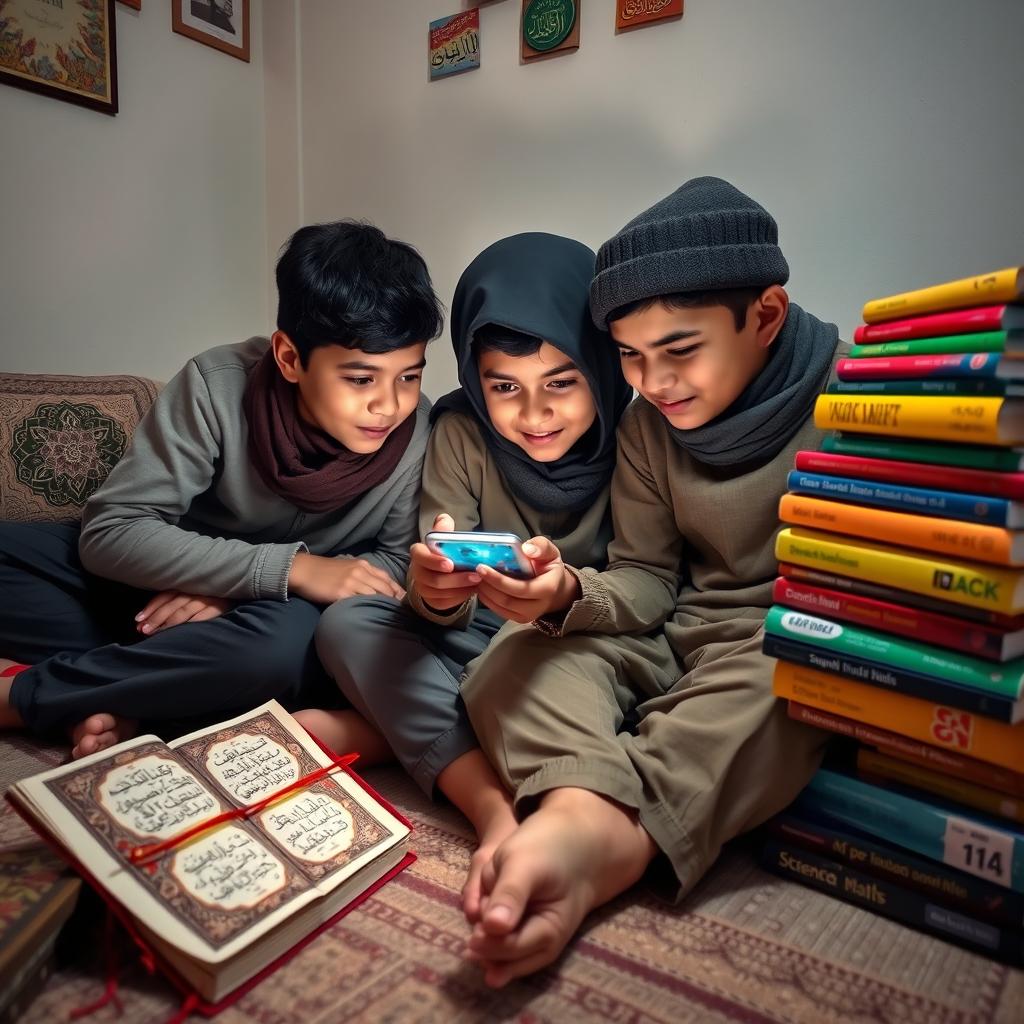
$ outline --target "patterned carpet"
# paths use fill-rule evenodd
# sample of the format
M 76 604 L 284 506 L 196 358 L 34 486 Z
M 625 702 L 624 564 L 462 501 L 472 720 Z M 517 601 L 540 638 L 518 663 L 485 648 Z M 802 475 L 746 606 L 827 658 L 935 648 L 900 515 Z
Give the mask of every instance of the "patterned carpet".
M 457 900 L 472 848 L 465 822 L 449 808 L 431 806 L 399 771 L 387 769 L 368 772 L 366 777 L 414 821 L 417 862 L 217 1019 L 224 1024 L 332 1024 L 343 1021 L 408 1024 L 514 1021 L 523 1024 L 560 1024 L 577 1021 L 625 1024 L 699 1024 L 771 1022 L 885 1024 L 1020 1024 L 1024 1013 L 1024 974 L 763 873 L 744 849 L 728 851 L 681 910 L 667 908 L 642 891 L 627 894 L 591 918 L 562 961 L 546 972 L 496 992 L 483 987 L 476 968 L 460 959 L 467 932 Z M 102 994 L 104 974 L 95 954 L 101 945 L 91 900 L 85 900 L 72 920 L 59 971 L 22 1019 L 27 1024 L 67 1020 L 70 1009 L 90 1003 Z M 168 985 L 133 965 L 121 975 L 122 1017 L 109 1005 L 87 1021 L 159 1022 L 173 1015 L 179 1002 Z M 0 739 L 0 786 L 60 761 L 63 752 L 56 748 L 37 749 L 17 738 Z M 25 841 L 30 834 L 6 806 L 0 814 L 0 847 Z

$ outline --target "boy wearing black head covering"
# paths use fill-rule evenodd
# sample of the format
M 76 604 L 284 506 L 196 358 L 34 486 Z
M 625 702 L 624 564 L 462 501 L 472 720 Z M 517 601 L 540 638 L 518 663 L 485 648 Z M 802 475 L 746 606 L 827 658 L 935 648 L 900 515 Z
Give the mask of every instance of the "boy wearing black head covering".
M 477 734 L 525 820 L 482 869 L 483 912 L 470 939 L 470 952 L 484 966 L 486 982 L 498 986 L 554 961 L 588 912 L 638 881 L 656 856 L 675 873 L 675 892 L 681 897 L 697 882 L 727 839 L 760 823 L 790 801 L 815 771 L 825 734 L 792 721 L 771 693 L 774 661 L 761 653 L 763 623 L 776 570 L 773 548 L 778 506 L 796 450 L 817 446 L 812 411 L 840 348 L 836 330 L 790 303 L 784 288 L 789 269 L 778 246 L 776 222 L 761 206 L 720 178 L 699 178 L 687 183 L 629 223 L 600 249 L 590 305 L 596 326 L 609 328 L 626 378 L 641 394 L 622 419 L 611 499 L 615 534 L 606 571 L 561 569 L 564 584 L 531 627 L 507 630 L 476 664 L 461 691 Z M 501 586 L 514 598 L 515 580 Z
M 511 601 L 487 576 L 453 571 L 450 561 L 419 544 L 413 546 L 406 603 L 370 596 L 335 605 L 324 612 L 316 635 L 321 660 L 354 707 L 380 732 L 401 763 L 429 795 L 438 787 L 469 817 L 482 841 L 463 895 L 467 916 L 477 918 L 480 864 L 516 825 L 509 794 L 481 753 L 459 696 L 460 676 L 509 619 L 528 624 L 535 616 L 534 604 L 547 603 L 563 580 L 562 563 L 603 567 L 611 531 L 608 497 L 615 456 L 615 429 L 631 395 L 610 341 L 589 316 L 588 291 L 594 268 L 594 252 L 576 241 L 544 233 L 526 233 L 503 239 L 482 252 L 463 273 L 454 296 L 451 324 L 461 388 L 437 402 L 432 411 L 433 428 L 424 465 L 420 534 L 433 530 L 509 531 L 531 540 L 525 546 L 537 573 Z M 352 713 L 310 711 L 297 716 L 325 741 L 347 750 L 360 728 Z

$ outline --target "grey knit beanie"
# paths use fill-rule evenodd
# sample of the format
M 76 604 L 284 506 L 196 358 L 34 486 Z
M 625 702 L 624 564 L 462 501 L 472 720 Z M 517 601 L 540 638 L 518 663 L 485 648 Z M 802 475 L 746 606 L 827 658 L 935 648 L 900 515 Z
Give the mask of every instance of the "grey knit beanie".
M 606 331 L 608 314 L 627 303 L 674 293 L 783 284 L 789 279 L 789 267 L 779 247 L 776 221 L 765 209 L 723 179 L 702 176 L 689 181 L 629 222 L 600 248 L 590 292 L 591 315 L 597 327 Z

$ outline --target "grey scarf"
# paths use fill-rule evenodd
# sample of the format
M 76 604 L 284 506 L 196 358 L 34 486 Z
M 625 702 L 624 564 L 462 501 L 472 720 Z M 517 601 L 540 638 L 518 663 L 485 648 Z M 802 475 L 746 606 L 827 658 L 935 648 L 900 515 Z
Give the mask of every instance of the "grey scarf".
M 669 427 L 674 440 L 699 462 L 719 466 L 768 461 L 783 449 L 805 420 L 826 383 L 839 338 L 836 326 L 821 321 L 791 302 L 786 320 L 771 347 L 767 364 L 741 395 L 721 414 L 703 426 L 688 430 Z

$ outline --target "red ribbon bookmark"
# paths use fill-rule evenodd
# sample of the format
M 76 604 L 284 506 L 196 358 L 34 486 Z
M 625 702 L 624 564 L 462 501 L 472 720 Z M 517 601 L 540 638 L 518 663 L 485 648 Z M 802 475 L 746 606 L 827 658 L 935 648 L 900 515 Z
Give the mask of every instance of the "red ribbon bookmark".
M 305 788 L 322 779 L 337 768 L 347 768 L 358 759 L 359 754 L 353 753 L 334 758 L 331 764 L 319 768 L 301 777 L 282 789 L 252 804 L 226 811 L 205 820 L 162 842 L 144 844 L 133 847 L 128 853 L 128 860 L 138 866 L 143 866 L 201 833 L 233 820 L 246 819 L 259 812 L 269 804 L 296 790 Z

